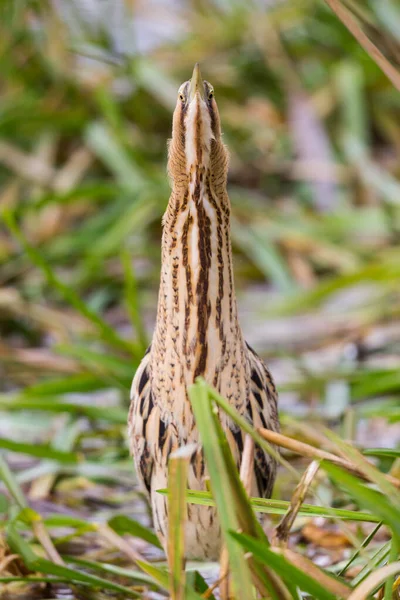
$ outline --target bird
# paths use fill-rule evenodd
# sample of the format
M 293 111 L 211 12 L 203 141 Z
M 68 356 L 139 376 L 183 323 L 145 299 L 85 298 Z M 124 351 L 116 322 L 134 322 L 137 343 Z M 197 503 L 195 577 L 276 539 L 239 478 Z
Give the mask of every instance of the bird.
M 234 284 L 230 226 L 231 207 L 227 191 L 229 153 L 222 139 L 221 124 L 213 86 L 201 77 L 200 67 L 196 63 L 191 79 L 180 86 L 173 116 L 172 137 L 168 143 L 168 173 L 172 190 L 162 222 L 161 269 L 156 322 L 152 340 L 133 378 L 128 423 L 128 436 L 138 478 L 151 504 L 155 530 L 162 544 L 166 549 L 168 532 L 167 498 L 156 491 L 168 487 L 168 456 L 180 447 L 194 444 L 197 449 L 191 458 L 187 484 L 191 490 L 206 490 L 207 472 L 200 441 L 188 394 L 188 387 L 201 377 L 212 386 L 244 417 L 256 427 L 279 431 L 276 387 L 267 366 L 245 341 L 240 325 Z M 217 560 L 222 548 L 221 532 L 215 508 L 189 504 L 184 534 L 186 559 Z M 276 474 L 276 460 L 256 445 L 254 459 L 252 496 L 270 497 Z M 238 468 L 240 464 L 244 443 L 244 433 L 226 414 L 220 414 L 220 420 Z

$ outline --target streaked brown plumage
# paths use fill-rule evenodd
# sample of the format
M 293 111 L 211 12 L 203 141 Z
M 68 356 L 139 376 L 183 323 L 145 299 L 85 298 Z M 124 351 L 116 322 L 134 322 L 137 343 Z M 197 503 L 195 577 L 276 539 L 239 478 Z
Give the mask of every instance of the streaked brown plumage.
M 172 193 L 163 219 L 162 264 L 156 325 L 152 342 L 134 377 L 131 394 L 132 401 L 128 420 L 131 448 L 138 475 L 150 498 L 156 531 L 165 546 L 167 530 L 167 509 L 165 497 L 155 491 L 167 487 L 167 464 L 169 454 L 182 445 L 199 442 L 199 438 L 186 389 L 200 375 L 220 392 L 243 415 L 256 426 L 278 430 L 277 395 L 271 375 L 263 362 L 244 340 L 239 323 L 233 279 L 230 232 L 230 204 L 226 189 L 228 154 L 222 141 L 219 115 L 212 87 L 208 82 L 202 80 L 197 64 L 191 80 L 181 86 L 173 119 L 173 132 L 169 147 L 168 169 L 172 185 Z M 185 538 L 188 558 L 217 559 L 221 545 L 220 531 L 214 508 L 189 505 Z M 255 456 L 253 494 L 265 497 L 271 494 L 276 472 L 276 462 L 258 447 Z M 221 420 L 236 461 L 239 467 L 243 444 L 242 431 L 222 413 Z M 188 481 L 189 489 L 205 489 L 205 471 L 201 448 L 192 457 Z

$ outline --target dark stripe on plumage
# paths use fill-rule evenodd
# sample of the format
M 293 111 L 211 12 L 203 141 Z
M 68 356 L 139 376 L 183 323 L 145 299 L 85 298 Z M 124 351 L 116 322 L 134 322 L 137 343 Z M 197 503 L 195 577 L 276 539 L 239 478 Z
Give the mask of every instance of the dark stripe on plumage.
M 147 423 L 154 406 L 152 391 L 150 389 L 150 393 L 142 398 L 140 408 L 140 413 L 142 417 L 143 421 L 142 432 L 143 430 L 143 436 L 146 437 L 146 431 Z M 144 402 L 147 400 L 147 403 Z
M 180 265 L 179 260 L 179 256 L 175 256 L 173 259 L 172 274 L 172 290 L 175 310 L 178 311 L 179 309 L 179 271 Z
M 267 429 L 268 428 L 265 417 L 263 411 L 260 411 L 259 415 L 262 423 L 262 426 Z
M 201 131 L 202 121 L 199 115 L 200 111 L 200 107 L 197 99 L 196 109 L 197 113 L 195 117 L 196 123 L 196 150 L 197 164 L 201 164 L 202 162 L 202 157 L 203 151 L 201 139 Z
M 204 374 L 206 366 L 208 350 L 207 337 L 207 333 L 209 318 L 211 311 L 211 304 L 209 298 L 209 273 L 211 265 L 212 248 L 211 245 L 211 223 L 210 219 L 206 213 L 201 196 L 200 171 L 197 171 L 193 199 L 197 210 L 198 228 L 198 246 L 200 269 L 196 288 L 197 304 L 197 317 L 198 343 L 200 348 L 200 352 L 195 369 L 194 375 L 194 379 L 198 376 Z
M 241 457 L 243 450 L 243 439 L 241 431 L 239 427 L 237 430 L 233 430 L 231 429 L 232 434 L 235 440 L 237 448 L 238 448 L 239 454 Z
M 186 130 L 185 120 L 185 116 L 187 112 L 188 107 L 187 103 L 181 105 L 180 115 L 181 139 L 181 143 L 184 149 L 185 146 Z
M 271 473 L 271 467 L 272 465 L 264 452 L 260 448 L 256 448 L 255 453 L 255 461 L 254 463 L 256 480 L 259 493 L 260 497 L 270 497 L 274 480 L 274 478 Z
M 174 230 L 175 230 L 176 225 L 179 214 L 184 211 L 187 205 L 189 192 L 188 188 L 186 188 L 183 197 L 182 204 L 180 204 L 179 199 L 177 200 L 170 226 L 169 230 L 172 235 L 172 240 L 170 246 L 170 251 L 176 247 L 177 243 L 177 236 Z
M 163 451 L 164 445 L 167 437 L 166 432 L 166 427 L 165 422 L 161 419 L 160 418 L 159 426 L 158 443 L 161 454 Z
M 233 313 L 233 278 L 231 261 L 229 259 L 227 264 L 228 270 L 229 294 L 229 313 L 230 321 L 232 321 Z M 225 242 L 226 248 L 230 248 L 230 235 L 229 216 L 225 220 Z
M 145 386 L 148 382 L 149 378 L 148 374 L 147 369 L 144 369 L 140 378 L 138 389 L 139 393 L 140 396 Z
M 223 222 L 221 210 L 214 196 L 210 182 L 210 177 L 207 177 L 206 186 L 209 200 L 215 211 L 217 219 L 217 236 L 218 244 L 217 251 L 218 273 L 218 294 L 216 300 L 216 325 L 219 329 L 219 337 L 221 341 L 224 336 L 222 317 L 222 302 L 224 295 L 224 271 L 223 248 L 223 243 L 222 224 Z
M 252 394 L 256 400 L 258 404 L 261 409 L 263 408 L 263 402 L 260 393 L 258 392 L 253 391 Z
M 182 245 L 182 260 L 186 275 L 186 281 L 188 298 L 188 302 L 192 303 L 193 301 L 192 280 L 191 275 L 191 267 L 189 263 L 189 232 L 193 221 L 193 217 L 189 213 L 183 227 L 181 239 Z
M 248 400 L 247 403 L 247 411 L 249 418 L 249 419 L 252 424 L 254 420 L 253 417 L 253 411 L 252 406 L 250 400 Z
M 145 486 L 148 493 L 150 494 L 151 490 L 151 479 L 153 464 L 147 444 L 145 444 L 145 447 L 141 456 L 140 457 L 139 466 Z
M 189 234 L 193 219 L 192 215 L 189 213 L 184 224 L 181 237 L 182 251 L 182 263 L 185 270 L 186 286 L 187 299 L 184 306 L 185 316 L 184 328 L 182 338 L 182 350 L 183 354 L 190 363 L 189 353 L 188 355 L 187 348 L 188 334 L 190 323 L 190 315 L 191 313 L 190 306 L 193 302 L 192 277 L 191 268 L 189 261 Z
M 251 374 L 251 378 L 252 380 L 260 390 L 261 389 L 263 388 L 262 380 L 261 382 L 260 376 L 257 370 L 258 369 L 253 369 Z

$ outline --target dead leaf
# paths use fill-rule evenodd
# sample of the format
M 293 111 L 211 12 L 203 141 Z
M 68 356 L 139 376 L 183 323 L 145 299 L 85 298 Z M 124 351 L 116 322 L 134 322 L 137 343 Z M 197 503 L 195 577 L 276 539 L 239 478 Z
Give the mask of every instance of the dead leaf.
M 345 534 L 337 529 L 335 526 L 325 525 L 322 527 L 318 526 L 315 522 L 309 522 L 302 529 L 302 536 L 309 542 L 311 542 L 323 548 L 332 549 L 337 549 L 349 546 L 350 544 L 349 540 Z

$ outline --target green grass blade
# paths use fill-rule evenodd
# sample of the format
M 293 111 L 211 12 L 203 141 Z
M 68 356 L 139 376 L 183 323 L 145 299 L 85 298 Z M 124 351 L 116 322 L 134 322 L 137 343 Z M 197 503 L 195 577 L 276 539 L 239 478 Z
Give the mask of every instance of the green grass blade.
M 376 533 L 378 532 L 382 525 L 382 522 L 380 522 L 365 539 L 342 568 L 338 573 L 338 577 L 344 575 L 347 570 L 354 561 L 360 554 L 361 551 L 366 548 L 373 539 Z
M 372 595 L 381 585 L 389 580 L 400 572 L 400 561 L 395 563 L 391 563 L 373 572 L 358 586 L 355 589 L 348 598 L 348 600 L 364 600 Z
M 338 486 L 344 488 L 360 505 L 365 507 L 382 520 L 392 531 L 398 542 L 400 542 L 400 513 L 384 495 L 375 490 L 369 488 L 347 472 L 335 465 L 323 461 L 322 465 L 324 469 L 332 478 Z
M 167 569 L 165 568 L 158 567 L 152 564 L 143 561 L 137 560 L 137 565 L 146 573 L 151 576 L 154 581 L 161 587 L 167 591 L 169 591 L 169 575 Z
M 0 492 L 0 515 L 4 515 L 9 509 L 9 503 L 8 499 L 5 494 L 4 494 Z
M 153 587 L 158 587 L 153 578 L 145 574 L 140 571 L 136 571 L 118 566 L 110 563 L 104 563 L 69 555 L 62 555 L 63 559 L 68 563 L 76 564 L 79 567 L 107 573 L 120 577 L 131 579 L 138 582 L 149 585 Z
M 29 444 L 3 438 L 0 438 L 0 448 L 2 448 L 14 452 L 26 454 L 40 458 L 45 458 L 51 460 L 55 460 L 62 463 L 71 463 L 75 464 L 79 462 L 80 458 L 78 454 L 73 452 L 67 452 L 55 449 L 50 444 Z
M 105 383 L 100 379 L 98 375 L 83 373 L 84 374 L 71 375 L 67 377 L 57 378 L 40 382 L 25 388 L 24 393 L 27 397 L 32 396 L 39 397 L 50 395 L 54 396 L 69 393 L 82 393 L 94 391 L 107 387 Z
M 389 482 L 385 476 L 358 451 L 358 449 L 343 441 L 335 434 L 331 430 L 326 430 L 327 437 L 335 442 L 345 457 L 354 464 L 368 477 L 370 481 L 374 482 L 386 497 L 390 499 L 391 502 L 396 509 L 400 518 L 400 491 Z
M 124 295 L 125 305 L 132 324 L 135 330 L 144 353 L 148 345 L 146 330 L 141 316 L 137 282 L 130 255 L 127 249 L 124 249 L 121 254 L 121 258 L 124 274 Z
M 336 518 L 338 519 L 364 522 L 379 523 L 380 519 L 374 515 L 364 512 L 311 505 L 312 504 L 302 504 L 297 516 L 308 516 L 313 517 Z M 255 511 L 261 513 L 281 515 L 285 514 L 290 506 L 290 502 L 281 500 L 250 497 L 250 503 Z M 190 503 L 208 506 L 213 506 L 215 503 L 210 492 L 204 491 L 186 490 L 187 500 Z M 158 493 L 167 494 L 167 490 L 157 490 Z
M 232 235 L 234 243 L 239 246 L 249 257 L 252 262 L 254 262 L 264 275 L 272 280 L 275 285 L 283 292 L 291 292 L 297 287 L 290 272 L 285 262 L 278 249 L 271 242 L 266 239 L 261 237 L 255 227 L 247 228 L 242 224 L 238 224 L 233 218 L 232 223 Z
M 223 454 L 221 448 L 221 442 L 215 425 L 215 421 L 208 395 L 208 391 L 204 382 L 200 381 L 189 388 L 189 394 L 203 446 L 207 466 L 211 481 L 212 488 L 218 510 L 218 514 L 224 539 L 228 550 L 234 588 L 237 596 L 250 599 L 253 595 L 250 571 L 244 556 L 244 550 L 234 542 L 233 538 L 229 535 L 229 531 L 239 529 L 239 523 L 232 497 L 231 483 L 229 479 Z
M 92 405 L 85 405 L 72 402 L 62 401 L 56 398 L 46 397 L 41 400 L 36 398 L 27 398 L 23 395 L 15 397 L 0 396 L 0 410 L 9 410 L 16 411 L 20 410 L 41 411 L 56 413 L 67 413 L 75 415 L 81 415 L 93 419 L 103 420 L 110 423 L 121 424 L 126 424 L 127 410 L 115 406 L 109 407 L 99 407 Z
M 393 586 L 395 579 L 395 572 L 389 576 L 385 582 L 384 600 L 392 600 L 393 596 Z M 393 537 L 391 541 L 391 545 L 389 557 L 388 562 L 391 563 L 395 563 L 396 560 L 398 560 L 400 553 L 399 554 L 400 547 L 395 537 Z M 400 574 L 400 568 L 399 571 Z
M 363 456 L 372 456 L 388 458 L 400 458 L 400 450 L 388 448 L 367 448 L 362 451 Z
M 47 559 L 39 558 L 35 561 L 35 566 L 37 571 L 48 574 L 66 578 L 72 583 L 79 583 L 87 585 L 95 589 L 105 589 L 123 594 L 127 597 L 136 598 L 141 598 L 142 595 L 122 585 L 114 583 L 103 578 L 78 571 L 69 567 L 65 567 L 60 565 L 56 565 Z
M 137 560 L 137 565 L 146 573 L 152 577 L 160 586 L 168 592 L 171 590 L 169 584 L 170 582 L 169 575 L 167 570 L 146 562 Z M 184 599 L 187 600 L 202 600 L 202 596 L 199 595 L 191 588 L 186 585 Z
M 28 508 L 28 505 L 24 495 L 18 483 L 8 465 L 0 453 L 0 479 L 3 481 L 9 492 L 21 510 Z
M 157 536 L 149 529 L 145 527 L 137 521 L 123 515 L 117 515 L 109 520 L 108 524 L 114 531 L 120 535 L 127 534 L 144 540 L 154 546 L 161 549 L 162 547 Z
M 169 487 L 168 502 L 168 533 L 167 556 L 169 565 L 170 585 L 171 600 L 184 600 L 185 584 L 186 580 L 185 571 L 185 525 L 187 518 L 186 491 L 188 470 L 190 458 L 197 447 L 183 446 L 170 455 L 168 466 L 168 483 Z
M 228 401 L 216 392 L 213 388 L 206 386 L 211 398 L 215 401 L 234 422 L 238 424 L 243 431 L 249 434 L 256 443 L 274 458 L 291 473 L 296 480 L 299 481 L 300 477 L 295 469 L 291 466 L 289 462 L 284 459 L 279 452 L 260 436 L 254 428 L 246 419 L 242 417 L 234 407 L 230 405 Z
M 378 568 L 386 563 L 388 558 L 390 554 L 391 546 L 391 542 L 387 542 L 379 546 L 378 550 L 369 558 L 367 563 L 359 572 L 353 579 L 352 584 L 355 588 L 358 585 L 368 577 L 370 573 L 374 572 Z
M 225 513 L 228 502 L 233 513 L 234 522 L 238 522 L 240 530 L 254 536 L 268 546 L 269 542 L 259 522 L 256 518 L 250 504 L 249 499 L 244 489 L 227 440 L 218 417 L 217 408 L 212 401 L 209 387 L 203 380 L 198 379 L 195 386 L 189 390 L 198 387 L 201 391 L 197 400 L 197 410 L 206 412 L 204 422 L 204 430 L 199 425 L 207 465 L 210 471 L 211 485 L 214 495 L 219 516 Z M 247 560 L 254 584 L 262 595 L 269 594 L 272 599 L 285 600 L 292 597 L 289 590 L 278 577 L 274 575 L 266 568 L 261 566 L 250 557 Z M 235 574 L 230 552 L 235 551 L 230 545 L 229 530 L 225 530 L 225 542 L 229 553 L 233 582 L 235 582 Z M 244 560 L 240 555 L 235 554 L 235 560 Z M 213 440 L 210 439 L 210 427 L 213 428 Z M 222 471 L 226 478 L 226 482 L 221 479 Z M 198 413 L 194 407 L 196 422 Z M 214 463 L 218 455 L 218 465 Z M 242 568 L 247 566 L 244 561 Z
M 114 583 L 102 578 L 75 570 L 65 566 L 56 564 L 35 554 L 28 543 L 24 540 L 15 527 L 11 522 L 7 528 L 7 540 L 11 549 L 15 552 L 21 555 L 26 565 L 30 570 L 48 575 L 53 575 L 58 578 L 62 578 L 70 583 L 75 583 L 87 585 L 95 589 L 105 589 L 123 594 L 127 597 L 138 598 L 142 596 L 125 586 Z
M 286 582 L 290 584 L 295 583 L 302 591 L 307 592 L 319 600 L 337 600 L 338 596 L 327 589 L 326 587 L 303 571 L 292 564 L 281 554 L 277 551 L 274 551 L 267 547 L 259 541 L 247 535 L 231 532 L 232 537 L 240 543 L 246 550 L 251 552 L 258 560 L 274 570 Z M 332 581 L 332 587 L 337 587 L 338 583 L 336 579 L 330 578 Z M 328 576 L 321 571 L 321 576 L 323 576 L 325 581 Z
M 38 250 L 29 245 L 21 231 L 18 227 L 12 213 L 8 211 L 3 211 L 3 218 L 8 228 L 21 245 L 33 264 L 42 272 L 51 286 L 58 291 L 65 301 L 94 325 L 103 339 L 112 345 L 131 353 L 133 349 L 132 345 L 117 334 L 114 329 L 110 326 L 79 297 L 71 287 L 65 284 L 60 280 L 51 267 L 44 259 Z

